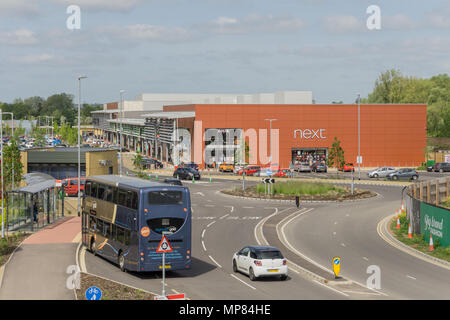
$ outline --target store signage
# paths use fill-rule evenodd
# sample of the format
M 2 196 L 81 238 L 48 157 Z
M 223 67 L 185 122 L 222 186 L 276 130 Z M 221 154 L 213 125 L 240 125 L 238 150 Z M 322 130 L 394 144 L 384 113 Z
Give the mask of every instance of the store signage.
M 296 129 L 298 130 L 294 130 L 294 138 L 297 138 L 297 134 L 299 134 L 301 139 L 326 139 L 325 133 L 326 129 Z

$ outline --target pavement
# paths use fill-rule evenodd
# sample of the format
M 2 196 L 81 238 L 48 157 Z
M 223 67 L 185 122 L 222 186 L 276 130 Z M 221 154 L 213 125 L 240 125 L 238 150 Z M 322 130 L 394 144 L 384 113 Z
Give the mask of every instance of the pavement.
M 70 274 L 66 273 L 68 267 L 72 265 L 76 265 L 76 250 L 80 239 L 81 221 L 81 217 L 66 217 L 54 224 L 33 234 L 24 241 L 16 250 L 9 261 L 4 267 L 3 280 L 0 284 L 0 300 L 74 300 L 74 291 L 69 289 L 65 286 Z

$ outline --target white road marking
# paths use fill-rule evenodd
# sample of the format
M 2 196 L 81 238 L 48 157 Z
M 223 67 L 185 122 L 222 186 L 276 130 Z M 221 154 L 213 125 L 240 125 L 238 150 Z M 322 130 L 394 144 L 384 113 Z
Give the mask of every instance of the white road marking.
M 409 275 L 407 275 L 405 276 L 411 279 L 416 280 L 418 280 L 416 278 Z
M 333 232 L 333 235 L 336 235 L 336 232 Z
M 226 207 L 231 208 L 230 212 L 231 214 L 234 210 L 234 207 L 232 206 L 223 206 Z
M 248 209 L 254 209 L 254 207 L 251 207 L 245 206 L 241 208 Z
M 225 215 L 221 217 L 220 216 L 220 220 L 224 219 L 226 217 L 230 215 L 228 214 Z
M 348 297 L 348 296 L 350 296 L 345 293 L 336 289 L 326 285 L 317 280 L 312 280 L 322 286 L 331 290 L 338 293 Z
M 196 192 L 195 195 L 197 195 L 197 194 L 201 196 L 203 196 L 205 195 L 201 192 Z
M 236 275 L 230 274 L 231 276 L 244 284 L 254 290 L 255 290 L 257 289 L 244 281 L 235 276 Z
M 202 239 L 201 243 L 202 241 L 202 245 L 205 252 L 206 251 L 208 250 L 206 249 L 204 241 Z
M 215 207 L 215 205 L 205 204 L 205 207 Z
M 216 262 L 213 257 L 210 255 L 209 254 L 209 258 L 220 268 L 222 268 L 222 267 L 218 262 L 217 264 L 217 260 Z
M 206 230 L 205 228 L 202 232 L 202 235 L 201 236 L 203 240 Z
M 212 221 L 211 223 L 207 225 L 207 229 L 208 228 L 216 222 L 217 221 Z
M 369 259 L 367 257 L 363 257 L 364 260 L 369 261 Z
M 341 243 L 341 246 L 345 247 L 347 246 L 343 243 Z

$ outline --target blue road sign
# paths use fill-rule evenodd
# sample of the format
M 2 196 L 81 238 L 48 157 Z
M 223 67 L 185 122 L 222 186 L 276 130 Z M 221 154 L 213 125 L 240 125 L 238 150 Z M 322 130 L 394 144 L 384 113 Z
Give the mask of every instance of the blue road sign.
M 100 300 L 102 296 L 102 293 L 100 289 L 96 287 L 91 287 L 87 289 L 85 293 L 85 296 L 87 300 Z

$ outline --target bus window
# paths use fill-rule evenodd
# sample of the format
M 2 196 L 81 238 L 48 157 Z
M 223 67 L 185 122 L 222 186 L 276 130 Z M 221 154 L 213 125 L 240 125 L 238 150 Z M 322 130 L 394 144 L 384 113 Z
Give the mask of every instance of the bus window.
M 116 187 L 112 187 L 112 202 L 116 204 L 119 202 L 117 200 L 118 196 L 118 188 Z
M 90 223 L 89 221 L 90 231 L 95 233 L 97 228 L 96 219 L 95 217 L 90 217 Z
M 119 188 L 118 195 L 118 204 L 124 206 L 126 206 L 126 198 L 127 194 L 126 191 L 120 190 Z
M 124 236 L 125 232 L 123 231 L 126 231 L 122 228 L 118 226 L 116 226 L 117 236 L 117 241 L 118 241 L 122 243 L 124 243 Z
M 103 234 L 103 224 L 104 224 L 102 220 L 98 219 L 97 220 L 97 230 L 96 228 L 97 234 L 101 234 L 99 235 Z
M 91 192 L 90 196 L 96 198 L 97 196 L 97 192 L 98 184 L 94 182 L 93 182 L 91 186 Z
M 138 194 L 137 192 L 133 192 L 132 195 L 132 201 L 131 206 L 132 204 L 131 208 L 136 210 L 138 207 Z
M 90 195 L 91 191 L 91 182 L 89 181 L 90 182 L 86 182 L 85 189 L 85 193 L 86 195 Z
M 125 245 L 129 245 L 131 242 L 131 232 L 128 230 L 123 230 L 125 231 L 124 236 L 124 243 Z
M 105 237 L 109 237 L 111 233 L 111 224 L 106 222 L 104 222 L 104 226 L 103 235 Z
M 174 233 L 179 229 L 180 229 L 183 224 L 185 220 L 186 219 L 180 218 L 152 218 L 154 219 L 149 219 L 147 220 L 147 224 L 153 232 L 160 234 L 162 234 L 162 232 L 169 232 Z
M 113 202 L 113 187 L 109 186 L 107 186 L 106 195 L 105 200 L 109 202 Z
M 128 191 L 127 194 L 126 206 L 129 208 L 132 208 L 133 193 L 132 191 Z
M 98 187 L 98 193 L 97 198 L 101 200 L 103 200 L 104 199 L 105 191 L 106 186 L 101 184 L 99 184 Z
M 182 193 L 181 191 L 150 191 L 148 194 L 148 201 L 150 205 L 176 205 L 183 204 L 183 200 Z

